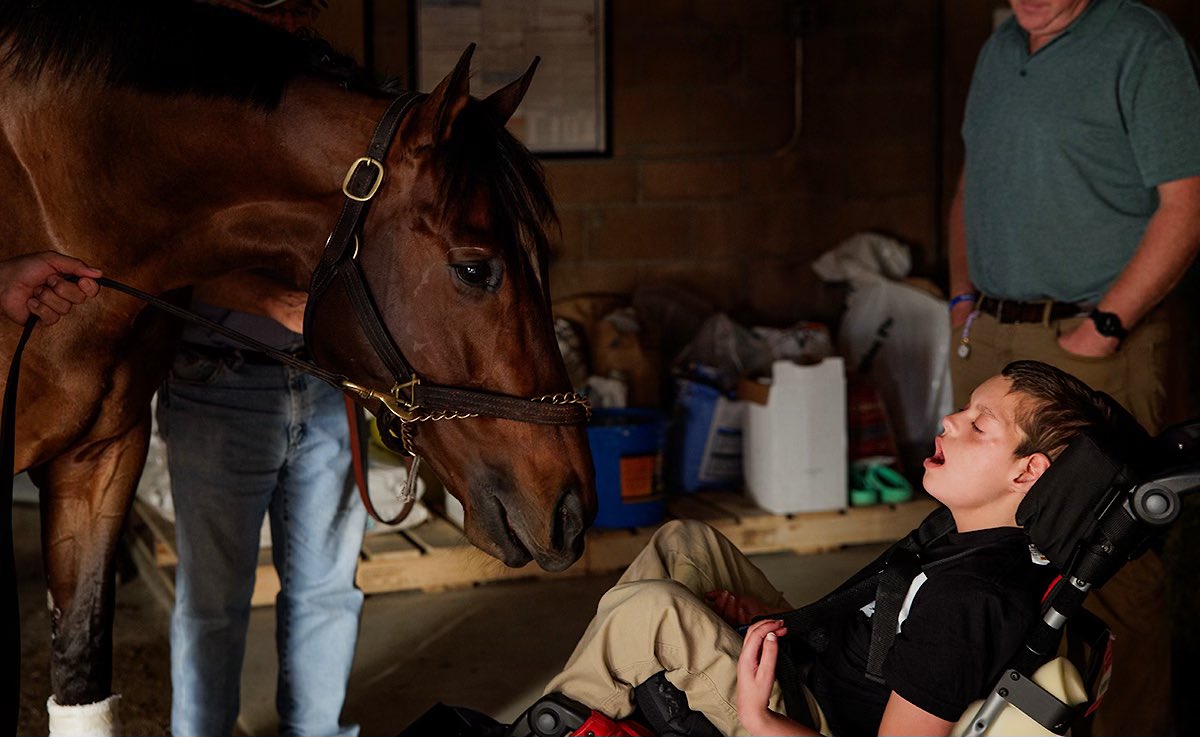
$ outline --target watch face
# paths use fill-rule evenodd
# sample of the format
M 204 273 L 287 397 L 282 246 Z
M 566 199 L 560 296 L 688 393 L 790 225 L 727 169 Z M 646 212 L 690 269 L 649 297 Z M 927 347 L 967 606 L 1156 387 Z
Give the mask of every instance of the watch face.
M 1123 337 L 1125 332 L 1118 316 L 1113 313 L 1094 311 L 1091 316 L 1099 333 L 1107 337 Z

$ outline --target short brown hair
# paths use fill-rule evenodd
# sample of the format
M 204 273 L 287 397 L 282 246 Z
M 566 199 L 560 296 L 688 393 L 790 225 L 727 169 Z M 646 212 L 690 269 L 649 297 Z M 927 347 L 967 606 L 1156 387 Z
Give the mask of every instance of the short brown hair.
M 1041 452 L 1054 460 L 1078 434 L 1090 428 L 1110 425 L 1113 421 L 1112 410 L 1107 397 L 1093 390 L 1080 380 L 1068 373 L 1048 364 L 1032 360 L 1023 360 L 1008 363 L 1000 373 L 1011 382 L 1010 393 L 1020 393 L 1027 401 L 1020 402 L 1016 420 L 1025 437 L 1014 452 L 1015 457 L 1022 457 Z

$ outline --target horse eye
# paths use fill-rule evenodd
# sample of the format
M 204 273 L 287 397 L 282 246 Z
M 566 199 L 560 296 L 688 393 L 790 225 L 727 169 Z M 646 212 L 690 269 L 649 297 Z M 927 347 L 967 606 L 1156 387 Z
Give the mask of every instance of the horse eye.
M 485 289 L 497 287 L 497 273 L 490 262 L 472 262 L 453 265 L 457 278 L 469 287 Z

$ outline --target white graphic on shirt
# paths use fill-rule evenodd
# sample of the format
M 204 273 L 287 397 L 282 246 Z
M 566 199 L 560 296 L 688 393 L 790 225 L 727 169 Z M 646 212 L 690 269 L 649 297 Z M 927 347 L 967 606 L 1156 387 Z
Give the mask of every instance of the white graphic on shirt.
M 1050 563 L 1049 559 L 1044 556 L 1041 552 L 1034 544 L 1030 543 L 1028 546 L 1030 552 L 1031 560 L 1033 563 L 1040 566 L 1049 565 Z
M 900 610 L 897 622 L 897 635 L 901 632 L 904 621 L 908 618 L 913 600 L 921 587 L 928 579 L 927 575 L 923 571 L 915 577 L 910 585 L 907 593 Z M 867 618 L 872 618 L 874 614 L 877 602 L 873 601 L 859 609 Z

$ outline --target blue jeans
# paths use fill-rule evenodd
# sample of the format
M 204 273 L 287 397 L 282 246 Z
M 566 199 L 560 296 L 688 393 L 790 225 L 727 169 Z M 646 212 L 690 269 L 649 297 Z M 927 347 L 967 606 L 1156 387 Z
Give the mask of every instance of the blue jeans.
M 236 352 L 219 358 L 181 348 L 160 404 L 160 427 L 166 440 L 175 510 L 178 557 L 175 605 L 171 621 L 172 733 L 181 737 L 230 735 L 239 711 L 241 674 L 263 517 L 269 514 L 272 537 L 272 557 L 282 585 L 276 601 L 276 644 L 279 664 L 276 700 L 282 735 L 356 735 L 358 727 L 339 723 L 356 642 L 363 596 L 353 583 L 365 525 L 365 510 L 353 491 L 343 394 L 314 378 L 282 366 L 247 363 Z

